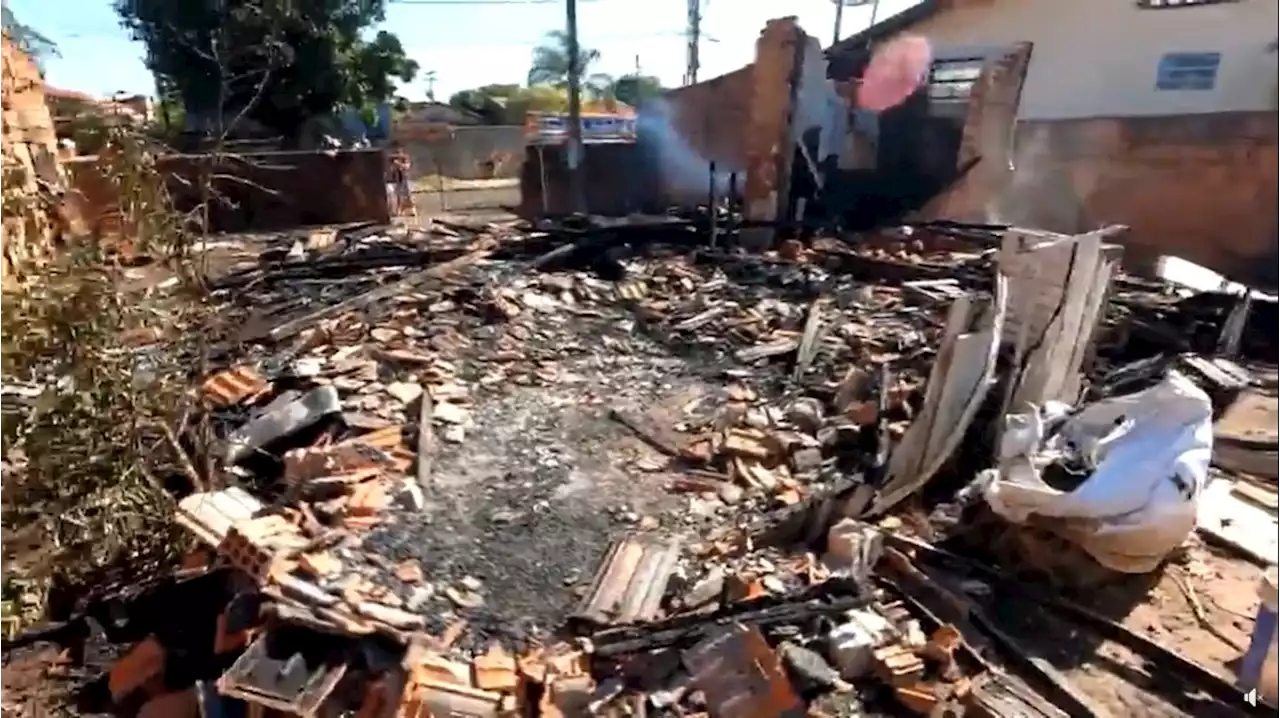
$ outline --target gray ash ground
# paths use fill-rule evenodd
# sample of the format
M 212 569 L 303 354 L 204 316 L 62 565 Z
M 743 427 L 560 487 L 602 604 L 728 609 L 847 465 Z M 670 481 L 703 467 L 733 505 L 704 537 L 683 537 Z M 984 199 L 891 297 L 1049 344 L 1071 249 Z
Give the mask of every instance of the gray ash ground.
M 494 638 L 516 646 L 531 635 L 557 629 L 583 594 L 611 541 L 636 530 L 692 530 L 701 518 L 684 511 L 687 499 L 666 492 L 667 476 L 635 469 L 635 460 L 658 455 L 609 416 L 610 409 L 642 412 L 714 390 L 701 377 L 709 372 L 675 356 L 635 331 L 630 315 L 621 309 L 605 309 L 592 317 L 563 309 L 538 313 L 523 344 L 531 359 L 554 360 L 557 376 L 525 387 L 503 382 L 489 387 L 474 385 L 473 425 L 462 444 L 443 444 L 434 466 L 434 485 L 423 513 L 397 512 L 365 540 L 365 548 L 393 561 L 418 559 L 435 594 L 415 609 L 428 617 L 429 629 L 438 631 L 461 616 L 469 625 L 461 647 L 477 649 Z M 461 608 L 445 594 L 447 588 L 476 583 L 484 605 Z M 507 328 L 491 324 L 472 333 L 476 358 Z M 464 370 L 483 373 L 484 361 L 468 361 Z M 402 597 L 414 594 L 415 586 L 401 586 Z

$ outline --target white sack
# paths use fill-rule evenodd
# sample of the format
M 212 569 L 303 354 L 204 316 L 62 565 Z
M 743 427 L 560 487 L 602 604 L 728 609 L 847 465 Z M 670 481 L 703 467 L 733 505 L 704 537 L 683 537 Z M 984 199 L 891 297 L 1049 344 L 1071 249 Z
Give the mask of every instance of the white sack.
M 1198 501 L 1206 483 L 1213 438 L 1211 403 L 1205 392 L 1183 375 L 1172 372 L 1161 383 L 1135 394 L 1098 401 L 1067 420 L 1061 431 L 1046 440 L 1043 435 L 1044 421 L 1039 412 L 1008 415 L 1000 448 L 999 477 L 987 486 L 983 496 L 995 512 L 1013 523 L 1024 523 L 1030 514 L 1067 519 L 1067 535 L 1104 566 L 1125 573 L 1144 573 L 1154 569 L 1162 558 L 1181 545 L 1195 528 Z M 1063 493 L 1042 482 L 1039 470 L 1055 458 L 1067 455 L 1082 457 L 1093 473 L 1073 491 Z

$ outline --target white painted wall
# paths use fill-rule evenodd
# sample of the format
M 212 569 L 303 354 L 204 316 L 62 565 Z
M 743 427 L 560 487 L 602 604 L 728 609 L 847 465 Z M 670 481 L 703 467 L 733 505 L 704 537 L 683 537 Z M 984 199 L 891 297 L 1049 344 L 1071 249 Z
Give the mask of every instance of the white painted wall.
M 1096 117 L 1148 116 L 1274 109 L 1273 96 L 1277 74 L 1277 56 L 1268 46 L 1277 39 L 1278 0 L 1241 0 L 1212 5 L 1162 9 L 1140 9 L 1134 0 L 992 0 L 942 12 L 914 26 L 911 31 L 928 36 L 938 49 L 966 46 L 985 48 L 1021 40 L 1033 42 L 1031 62 L 1021 100 L 1018 119 L 1068 119 Z M 1219 52 L 1222 56 L 1213 90 L 1156 90 L 1157 67 L 1163 54 L 1171 52 Z
M 823 48 L 816 38 L 809 36 L 806 40 L 802 62 L 799 87 L 792 125 L 792 141 L 800 141 L 804 133 L 813 127 L 820 127 L 818 154 L 812 158 L 815 162 L 820 162 L 829 155 L 839 152 L 846 134 L 848 105 L 837 93 L 833 82 L 827 78 L 828 63 Z

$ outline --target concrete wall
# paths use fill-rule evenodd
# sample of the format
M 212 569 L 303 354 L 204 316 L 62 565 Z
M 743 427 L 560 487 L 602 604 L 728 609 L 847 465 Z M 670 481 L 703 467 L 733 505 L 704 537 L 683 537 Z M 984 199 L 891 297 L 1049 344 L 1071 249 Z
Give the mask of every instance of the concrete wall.
M 419 177 L 436 174 L 459 179 L 487 179 L 497 177 L 518 178 L 525 145 L 525 129 L 521 126 L 473 126 L 455 128 L 452 139 L 435 142 L 406 142 L 405 147 L 410 155 L 414 176 Z M 493 163 L 491 172 L 487 163 Z
M 1034 48 L 1018 117 L 1023 119 L 1044 120 L 1098 117 L 1161 116 L 1192 113 L 1272 110 L 1278 60 L 1268 46 L 1277 39 L 1278 3 L 1273 0 L 1241 0 L 1210 5 L 1146 9 L 1133 0 L 974 0 L 939 12 L 909 30 L 927 37 L 937 46 L 971 46 L 975 52 L 1020 41 L 1032 41 Z M 1156 86 L 1158 65 L 1165 53 L 1222 53 L 1213 89 L 1199 90 L 1159 90 Z
M 1135 269 L 1149 268 L 1162 253 L 1182 257 L 1246 283 L 1274 287 L 1276 282 L 1278 167 L 1276 114 L 1261 111 L 1161 117 L 1020 122 L 1013 185 L 999 200 L 996 219 L 1034 224 L 1052 229 L 1079 230 L 1117 222 L 1132 227 L 1124 237 L 1126 264 Z

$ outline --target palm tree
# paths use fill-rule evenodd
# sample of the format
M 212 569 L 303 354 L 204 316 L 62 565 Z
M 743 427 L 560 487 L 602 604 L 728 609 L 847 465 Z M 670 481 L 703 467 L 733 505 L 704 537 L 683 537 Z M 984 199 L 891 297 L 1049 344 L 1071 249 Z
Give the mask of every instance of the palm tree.
M 567 89 L 570 72 L 569 49 L 569 39 L 566 32 L 558 30 L 547 33 L 546 42 L 536 47 L 533 52 L 533 57 L 527 80 L 529 86 L 545 85 L 560 89 Z M 590 66 L 600 59 L 600 51 L 579 46 L 579 73 L 584 91 L 590 96 L 598 99 L 608 97 L 612 93 L 613 81 L 609 75 L 602 73 L 588 73 Z

